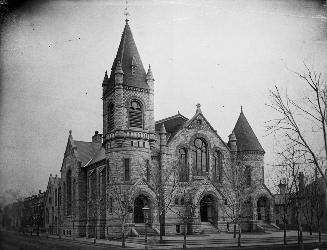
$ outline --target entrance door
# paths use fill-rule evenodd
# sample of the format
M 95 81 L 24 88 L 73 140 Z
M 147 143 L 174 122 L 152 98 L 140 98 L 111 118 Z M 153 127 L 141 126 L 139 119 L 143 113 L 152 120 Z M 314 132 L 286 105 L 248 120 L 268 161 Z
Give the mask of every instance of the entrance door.
M 208 195 L 204 197 L 203 197 L 200 202 L 200 212 L 201 222 L 214 222 L 215 220 L 215 212 L 214 203 L 214 199 L 212 195 Z
M 269 203 L 266 197 L 260 197 L 257 202 L 257 218 L 258 220 L 269 221 Z
M 146 196 L 142 195 L 139 195 L 134 201 L 134 223 L 145 223 L 144 217 L 144 213 L 142 209 L 143 209 L 146 204 L 148 204 L 148 200 Z

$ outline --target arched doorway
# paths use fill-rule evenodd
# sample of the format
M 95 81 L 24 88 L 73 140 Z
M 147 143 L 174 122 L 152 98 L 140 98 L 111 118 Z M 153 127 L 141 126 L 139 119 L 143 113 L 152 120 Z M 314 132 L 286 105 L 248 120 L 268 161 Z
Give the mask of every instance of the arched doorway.
M 143 209 L 145 205 L 148 205 L 149 207 L 149 199 L 144 195 L 139 195 L 139 196 L 135 198 L 134 203 L 134 223 L 145 223 L 144 213 L 142 209 Z
M 267 198 L 268 197 L 262 196 L 264 197 L 260 197 L 257 202 L 257 219 L 260 220 L 264 221 L 268 221 L 270 220 L 269 213 L 269 202 Z
M 215 204 L 215 200 L 213 195 L 210 194 L 203 197 L 200 202 L 200 216 L 201 222 L 210 222 L 214 225 L 217 220 L 217 212 Z

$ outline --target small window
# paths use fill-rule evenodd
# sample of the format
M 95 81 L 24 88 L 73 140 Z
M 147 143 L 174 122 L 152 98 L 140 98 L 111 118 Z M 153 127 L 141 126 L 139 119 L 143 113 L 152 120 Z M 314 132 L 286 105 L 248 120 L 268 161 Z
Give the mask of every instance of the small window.
M 251 166 L 246 166 L 245 173 L 246 183 L 249 187 L 251 184 Z
M 124 159 L 124 163 L 125 175 L 125 181 L 130 181 L 130 159 Z
M 140 147 L 140 142 L 138 140 L 138 147 Z
M 145 142 L 143 142 L 143 146 L 145 149 Z
M 225 199 L 224 201 L 224 205 L 228 205 L 228 199 Z
M 179 201 L 178 203 L 178 198 L 175 198 L 175 205 L 178 205 Z
M 106 160 L 106 165 L 107 179 L 107 183 L 109 183 L 110 179 L 110 171 L 109 160 Z
M 184 197 L 182 197 L 181 200 L 180 204 L 181 202 L 181 205 L 184 205 Z
M 180 225 L 176 225 L 176 233 L 180 233 Z
M 114 198 L 110 197 L 109 202 L 109 212 L 112 213 L 113 211 L 113 199 Z
M 146 160 L 146 179 L 148 183 L 150 180 L 150 174 L 151 176 L 150 169 L 150 165 L 149 160 Z
M 132 148 L 134 144 L 132 140 L 131 143 Z

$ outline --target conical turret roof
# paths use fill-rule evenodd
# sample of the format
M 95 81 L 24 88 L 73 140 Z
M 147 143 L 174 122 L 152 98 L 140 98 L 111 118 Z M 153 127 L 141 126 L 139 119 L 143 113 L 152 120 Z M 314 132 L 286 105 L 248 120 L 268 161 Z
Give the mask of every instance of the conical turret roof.
M 266 153 L 265 152 L 251 127 L 244 114 L 242 110 L 240 114 L 234 129 L 234 131 L 237 141 L 237 147 L 238 151 L 257 151 L 262 153 Z
M 122 62 L 121 63 L 124 76 L 123 77 L 123 85 L 134 87 L 142 88 L 144 89 L 148 89 L 148 85 L 146 82 L 146 73 L 135 43 L 130 27 L 127 20 L 124 28 L 120 42 L 118 50 L 111 69 L 111 72 L 107 86 L 107 90 L 111 89 L 114 85 L 115 81 L 115 71 L 118 61 Z

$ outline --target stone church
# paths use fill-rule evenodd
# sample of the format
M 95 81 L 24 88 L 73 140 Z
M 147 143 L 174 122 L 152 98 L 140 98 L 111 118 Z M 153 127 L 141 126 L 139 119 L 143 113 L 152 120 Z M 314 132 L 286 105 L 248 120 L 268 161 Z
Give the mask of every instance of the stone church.
M 255 187 L 247 204 L 249 213 L 244 227 L 248 230 L 260 221 L 268 224 L 273 221 L 273 197 L 264 183 L 264 157 L 265 153 L 242 110 L 227 143 L 223 140 L 202 113 L 200 104 L 197 104 L 194 116 L 189 119 L 179 113 L 158 121 L 154 121 L 154 91 L 155 85 L 151 67 L 146 72 L 136 46 L 128 20 L 126 20 L 117 53 L 112 65 L 110 72 L 106 72 L 102 83 L 103 95 L 103 134 L 96 131 L 90 142 L 75 140 L 70 130 L 61 169 L 61 184 L 57 191 L 60 205 L 58 220 L 58 227 L 62 235 L 108 238 L 119 235 L 122 227 L 122 217 L 126 225 L 126 233 L 140 234 L 146 218 L 150 229 L 158 233 L 160 229 L 159 225 L 158 174 L 160 174 L 160 183 L 165 201 L 165 234 L 178 234 L 186 230 L 191 233 L 228 231 L 228 225 L 233 223 L 226 210 L 229 201 L 223 190 L 226 183 L 225 170 L 241 164 L 247 167 L 249 185 Z M 186 206 L 191 207 L 193 211 L 188 215 L 187 230 L 184 226 L 183 215 Z M 122 206 L 127 206 L 126 215 L 119 214 Z M 144 207 L 150 208 L 147 219 L 143 213 Z M 118 192 L 123 192 L 120 201 L 116 199 Z

